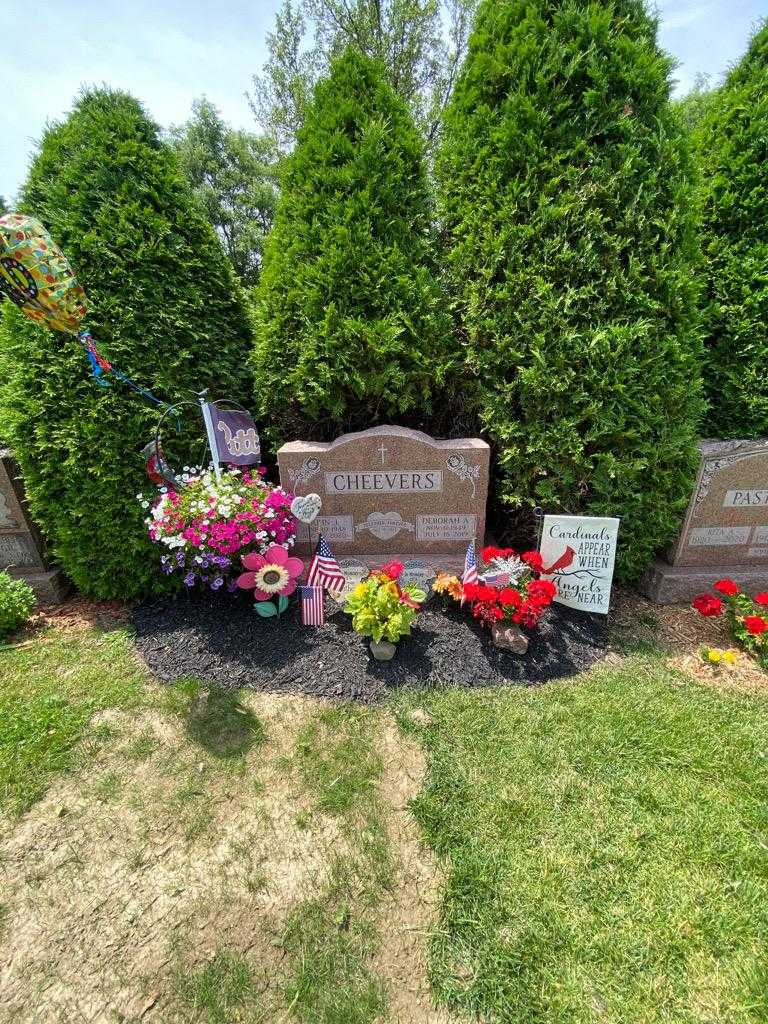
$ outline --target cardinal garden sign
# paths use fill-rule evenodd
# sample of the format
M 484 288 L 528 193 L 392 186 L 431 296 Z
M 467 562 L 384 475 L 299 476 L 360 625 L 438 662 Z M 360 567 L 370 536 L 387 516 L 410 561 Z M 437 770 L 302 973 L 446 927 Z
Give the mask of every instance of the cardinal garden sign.
M 548 515 L 544 517 L 540 550 L 544 567 L 541 577 L 553 580 L 558 589 L 557 602 L 573 609 L 608 614 L 615 559 L 619 522 L 618 518 Z

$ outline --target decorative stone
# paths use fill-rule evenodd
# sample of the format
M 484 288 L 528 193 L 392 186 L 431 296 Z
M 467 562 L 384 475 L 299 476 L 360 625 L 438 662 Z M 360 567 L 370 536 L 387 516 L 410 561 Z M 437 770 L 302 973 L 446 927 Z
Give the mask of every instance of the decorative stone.
M 303 558 L 311 554 L 320 532 L 326 537 L 336 557 L 353 556 L 371 567 L 393 559 L 408 562 L 425 556 L 447 570 L 460 571 L 469 541 L 481 545 L 484 538 L 490 447 L 479 438 L 438 441 L 423 433 L 398 426 L 384 426 L 341 436 L 329 444 L 295 441 L 284 445 L 278 453 L 281 486 L 301 496 L 316 491 L 322 499 L 322 513 L 310 524 L 299 528 L 296 551 Z
M 312 523 L 321 510 L 322 502 L 320 496 L 315 493 L 311 493 L 307 495 L 295 496 L 291 504 L 291 512 L 296 519 L 305 524 Z
M 374 658 L 379 661 L 387 661 L 391 660 L 396 652 L 396 645 L 385 640 L 379 642 L 371 641 L 370 648 Z
M 404 568 L 399 581 L 402 587 L 410 583 L 414 584 L 426 593 L 425 605 L 434 596 L 432 585 L 436 577 L 436 569 L 424 561 L 417 559 L 411 559 L 404 563 Z
M 0 453 L 0 569 L 8 571 L 13 577 L 25 579 L 32 587 L 39 601 L 44 604 L 59 603 L 66 594 L 68 587 L 60 570 L 49 568 L 43 539 L 28 513 L 19 468 L 9 451 L 3 449 Z
M 371 573 L 368 566 L 356 559 L 347 558 L 338 560 L 339 566 L 345 579 L 345 586 L 339 591 L 329 591 L 330 595 L 341 604 L 343 605 L 351 591 Z
M 745 590 L 752 592 L 768 588 L 768 439 L 754 441 L 704 441 L 699 446 L 701 456 L 697 479 L 682 527 L 666 558 L 655 560 L 640 585 L 643 593 L 656 603 L 663 604 L 689 601 L 698 594 L 709 589 L 715 579 L 732 576 Z
M 501 623 L 495 623 L 492 628 L 492 638 L 493 642 L 498 648 L 516 654 L 523 655 L 527 653 L 529 642 L 528 638 L 515 624 Z

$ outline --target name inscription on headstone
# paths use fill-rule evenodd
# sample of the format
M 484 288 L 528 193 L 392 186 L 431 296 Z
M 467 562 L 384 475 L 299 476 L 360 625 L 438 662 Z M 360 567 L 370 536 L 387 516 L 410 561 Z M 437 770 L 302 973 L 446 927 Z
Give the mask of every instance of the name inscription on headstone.
M 320 532 L 327 538 L 336 556 L 355 556 L 370 566 L 395 557 L 403 561 L 426 556 L 428 562 L 451 569 L 460 566 L 469 542 L 483 543 L 490 449 L 482 439 L 436 440 L 423 433 L 399 427 L 381 427 L 342 436 L 329 444 L 296 441 L 283 446 L 278 453 L 281 486 L 299 495 L 318 491 L 323 503 L 321 514 L 312 524 L 299 530 L 297 548 L 300 555 L 309 554 Z

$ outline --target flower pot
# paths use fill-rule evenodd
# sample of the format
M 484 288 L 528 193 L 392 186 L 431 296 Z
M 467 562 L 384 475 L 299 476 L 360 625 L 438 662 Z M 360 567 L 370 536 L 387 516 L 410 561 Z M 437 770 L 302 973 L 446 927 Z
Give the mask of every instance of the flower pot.
M 385 640 L 379 642 L 371 641 L 370 648 L 374 658 L 379 661 L 387 661 L 392 659 L 396 651 L 396 645 Z
M 528 648 L 529 643 L 528 638 L 516 625 L 507 623 L 495 623 L 492 628 L 492 638 L 493 642 L 499 649 L 522 655 L 526 653 Z

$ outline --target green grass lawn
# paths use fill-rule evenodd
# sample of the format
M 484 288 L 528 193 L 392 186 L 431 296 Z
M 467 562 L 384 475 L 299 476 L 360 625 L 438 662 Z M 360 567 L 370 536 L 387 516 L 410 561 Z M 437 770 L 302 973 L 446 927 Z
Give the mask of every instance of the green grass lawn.
M 384 765 L 376 740 L 391 710 L 428 751 L 428 776 L 412 810 L 444 868 L 444 885 L 431 939 L 431 981 L 435 997 L 461 1020 L 526 1024 L 760 1024 L 768 1020 L 768 698 L 706 686 L 668 667 L 660 652 L 648 648 L 565 682 L 529 689 L 400 692 L 380 711 L 328 704 L 306 711 L 278 766 L 302 796 L 294 820 L 302 832 L 332 822 L 345 842 L 329 855 L 326 881 L 305 895 L 286 918 L 279 938 L 282 975 L 276 989 L 284 1020 L 320 1024 L 372 1024 L 389 1019 L 385 987 L 373 966 L 378 940 L 377 906 L 390 886 L 394 860 L 379 789 Z M 235 695 L 209 695 L 204 714 L 194 712 L 196 686 L 157 687 L 137 664 L 126 629 L 111 631 L 49 629 L 24 646 L 0 652 L 0 799 L 12 825 L 61 775 L 84 765 L 109 741 L 109 724 L 92 724 L 93 713 L 110 708 L 182 715 L 191 747 L 182 765 L 194 793 L 206 790 L 197 779 L 208 761 L 231 781 L 232 799 L 261 784 L 255 771 L 271 737 Z M 271 1020 L 247 959 L 236 949 L 223 948 L 212 961 L 179 970 L 174 998 L 182 1020 L 205 1023 Z M 139 729 L 122 739 L 126 762 L 101 777 L 92 798 L 109 803 L 159 744 Z M 214 856 L 215 834 L 199 828 L 192 838 L 196 858 Z M 430 714 L 410 717 L 417 706 Z
M 658 656 L 628 658 L 620 668 L 601 668 L 575 680 L 524 691 L 453 691 L 417 702 L 434 716 L 434 723 L 418 731 L 429 752 L 428 780 L 414 808 L 426 836 L 445 866 L 447 882 L 432 948 L 432 982 L 440 999 L 483 1020 L 532 1024 L 604 1022 L 724 1022 L 740 1024 L 768 1021 L 768 700 L 709 689 L 667 668 Z M 414 701 L 401 697 L 400 710 L 405 713 Z

